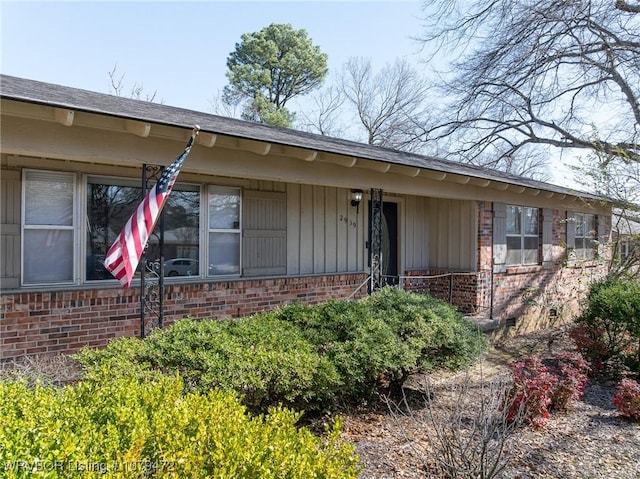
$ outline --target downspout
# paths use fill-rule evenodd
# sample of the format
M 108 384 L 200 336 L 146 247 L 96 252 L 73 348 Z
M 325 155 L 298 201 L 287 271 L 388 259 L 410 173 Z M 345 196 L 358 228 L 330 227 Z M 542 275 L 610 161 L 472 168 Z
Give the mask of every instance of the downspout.
M 494 248 L 495 240 L 494 236 L 495 232 L 494 223 L 494 216 L 493 201 L 492 204 L 492 216 L 491 239 L 491 250 L 490 273 L 490 312 L 489 319 L 493 321 L 494 305 Z

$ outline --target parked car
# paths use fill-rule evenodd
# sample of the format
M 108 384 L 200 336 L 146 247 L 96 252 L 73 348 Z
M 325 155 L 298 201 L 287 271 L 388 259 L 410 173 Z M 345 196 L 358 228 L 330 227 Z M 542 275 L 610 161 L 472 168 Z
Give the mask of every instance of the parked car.
M 197 260 L 188 258 L 176 258 L 169 260 L 165 261 L 164 266 L 164 272 L 165 276 L 184 276 L 199 275 L 199 264 Z

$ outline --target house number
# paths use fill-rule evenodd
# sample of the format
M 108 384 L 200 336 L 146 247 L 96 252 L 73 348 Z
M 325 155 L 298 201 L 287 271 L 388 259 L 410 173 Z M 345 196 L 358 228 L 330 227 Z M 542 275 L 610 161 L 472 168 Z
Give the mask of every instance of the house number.
M 342 222 L 343 222 L 352 228 L 356 228 L 357 227 L 357 223 L 356 222 L 341 214 L 339 217 L 339 221 Z

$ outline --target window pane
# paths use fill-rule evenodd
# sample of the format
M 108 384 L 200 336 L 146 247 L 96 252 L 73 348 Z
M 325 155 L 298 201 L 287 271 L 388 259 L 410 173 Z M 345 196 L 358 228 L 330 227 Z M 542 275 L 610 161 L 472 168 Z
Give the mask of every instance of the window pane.
M 112 275 L 103 268 L 103 262 L 107 251 L 110 247 L 126 222 L 141 201 L 141 187 L 133 181 L 128 182 L 132 186 L 126 186 L 127 182 L 121 182 L 117 185 L 108 184 L 109 180 L 101 180 L 90 179 L 87 185 L 87 235 L 86 280 L 114 279 Z
M 576 224 L 576 228 L 575 233 L 576 237 L 584 237 L 585 233 L 584 222 L 584 215 L 580 214 L 576 214 L 575 217 Z
M 24 282 L 31 284 L 66 282 L 73 282 L 73 230 L 66 230 L 49 229 L 51 230 L 24 230 Z
M 584 258 L 587 259 L 593 259 L 595 255 L 595 240 L 591 238 L 586 238 L 585 241 Z
M 73 226 L 73 189 L 74 183 L 72 174 L 49 172 L 27 171 L 25 179 L 25 225 L 42 225 Z
M 215 232 L 209 234 L 209 262 L 208 275 L 239 274 L 240 270 L 240 235 L 237 233 L 219 233 Z
M 522 259 L 521 238 L 520 235 L 516 237 L 512 236 L 507 238 L 507 257 L 506 261 L 508 265 L 521 264 Z
M 525 237 L 524 241 L 523 264 L 538 264 L 538 251 L 539 241 L 538 237 Z
M 240 226 L 240 190 L 237 188 L 215 187 L 209 187 L 209 229 L 232 229 L 237 230 Z
M 199 256 L 199 243 L 200 195 L 199 191 L 190 191 L 178 190 L 174 188 L 163 210 L 164 218 L 164 243 L 165 275 L 178 276 L 190 276 L 199 274 L 198 260 Z M 150 261 L 160 261 L 160 222 L 155 227 L 149 242 L 147 256 Z M 180 259 L 180 267 L 167 268 L 175 259 Z
M 138 206 L 141 200 L 141 188 L 138 182 L 131 180 L 90 178 L 87 187 L 87 241 L 86 276 L 87 280 L 113 279 L 112 275 L 106 271 L 102 265 L 106 253 L 128 219 Z M 197 260 L 199 256 L 199 224 L 200 196 L 198 188 L 185 185 L 176 185 L 164 206 L 164 257 L 166 261 L 176 258 Z M 147 249 L 147 261 L 159 261 L 160 255 L 159 245 L 161 225 L 158 221 L 151 235 Z M 197 274 L 197 268 L 181 268 L 190 274 Z
M 528 235 L 532 234 L 537 235 L 538 233 L 538 208 L 525 208 L 524 211 L 525 217 L 524 222 L 525 220 L 525 229 L 524 233 Z
M 595 215 L 585 215 L 585 236 L 592 237 L 596 237 Z
M 507 211 L 506 230 L 507 234 L 521 234 L 521 208 L 517 206 L 507 205 Z

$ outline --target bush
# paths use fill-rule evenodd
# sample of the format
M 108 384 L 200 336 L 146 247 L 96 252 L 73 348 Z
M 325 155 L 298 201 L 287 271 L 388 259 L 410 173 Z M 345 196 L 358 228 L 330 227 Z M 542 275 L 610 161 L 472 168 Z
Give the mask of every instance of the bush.
M 617 391 L 613 399 L 614 406 L 626 417 L 636 421 L 640 421 L 640 384 L 634 380 L 628 379 L 623 379 L 620 383 Z
M 297 328 L 268 314 L 264 313 L 247 318 L 219 321 L 207 321 L 181 320 L 164 330 L 156 330 L 144 340 L 130 338 L 114 341 L 101 351 L 83 350 L 77 358 L 89 370 L 99 369 L 105 364 L 116 363 L 111 370 L 136 370 L 141 375 L 154 374 L 154 370 L 170 374 L 181 373 L 187 390 L 205 392 L 215 388 L 239 393 L 245 405 L 254 412 L 262 412 L 272 405 L 279 404 L 300 409 L 314 410 L 332 401 L 333 396 L 340 385 L 339 378 L 332 363 L 318 354 Z
M 487 349 L 488 341 L 473 321 L 467 319 L 452 306 L 446 302 L 427 295 L 416 294 L 392 287 L 386 287 L 363 300 L 373 315 L 378 315 L 388 323 L 399 340 L 410 348 L 419 351 L 417 367 L 409 372 L 421 371 L 426 372 L 438 369 L 458 370 L 470 366 Z
M 183 385 L 179 377 L 166 377 L 153 381 L 140 381 L 132 376 L 113 379 L 105 369 L 105 375 L 97 374 L 73 387 L 59 388 L 39 386 L 30 389 L 24 382 L 0 383 L 0 462 L 4 468 L 3 477 L 116 478 L 142 477 L 157 478 L 225 478 L 236 477 L 261 479 L 286 477 L 304 479 L 309 477 L 340 478 L 355 478 L 360 470 L 352 447 L 339 439 L 339 422 L 328 428 L 325 439 L 315 436 L 307 429 L 294 427 L 299 414 L 277 407 L 264 416 L 251 417 L 233 395 L 220 391 L 183 394 Z
M 582 397 L 587 381 L 590 368 L 588 364 L 582 356 L 578 353 L 565 352 L 559 354 L 549 370 L 558 378 L 551 399 L 551 405 L 552 409 L 562 411 L 569 409 L 572 403 L 576 401 Z
M 156 330 L 144 340 L 116 340 L 101 351 L 82 351 L 77 358 L 89 371 L 98 370 L 106 364 L 114 371 L 128 374 L 132 370 L 139 376 L 179 372 L 184 379 L 187 390 L 206 391 L 213 388 L 236 391 L 251 411 L 262 412 L 274 404 L 316 412 L 331 408 L 339 401 L 359 402 L 370 399 L 381 386 L 400 385 L 408 374 L 440 368 L 456 369 L 471 364 L 486 347 L 487 341 L 474 325 L 444 302 L 391 288 L 385 289 L 356 302 L 334 300 L 314 306 L 295 304 L 242 319 L 215 321 L 181 320 L 165 330 Z
M 307 339 L 316 346 L 318 352 L 330 358 L 339 372 L 344 386 L 343 396 L 350 399 L 370 396 L 379 386 L 398 387 L 408 375 L 417 372 L 427 372 L 437 369 L 460 369 L 473 363 L 487 347 L 487 340 L 472 322 L 464 319 L 462 315 L 445 302 L 428 296 L 415 294 L 391 287 L 387 287 L 357 302 L 331 301 L 316 306 L 292 305 L 284 306 L 276 311 L 277 317 L 290 322 L 299 327 Z
M 513 384 L 504 403 L 508 409 L 507 419 L 512 422 L 522 413 L 522 419 L 534 427 L 539 428 L 543 427 L 550 416 L 550 410 L 553 392 L 557 382 L 557 377 L 549 372 L 547 368 L 538 357 L 534 357 L 515 362 L 510 365 L 513 376 Z
M 622 368 L 629 368 L 635 371 L 640 371 L 640 282 L 636 281 L 617 278 L 612 278 L 592 284 L 586 300 L 585 310 L 577 320 L 579 329 L 573 330 L 572 335 L 580 352 L 592 363 L 593 372 L 605 372 L 620 373 Z
M 572 353 L 561 353 L 547 367 L 539 357 L 533 357 L 520 361 L 515 362 L 510 365 L 513 377 L 513 383 L 504 403 L 507 410 L 507 419 L 513 421 L 521 418 L 535 428 L 543 428 L 552 410 L 561 411 L 568 409 L 574 401 L 578 400 L 583 394 L 587 379 L 587 374 L 589 367 L 585 360 L 578 354 Z

